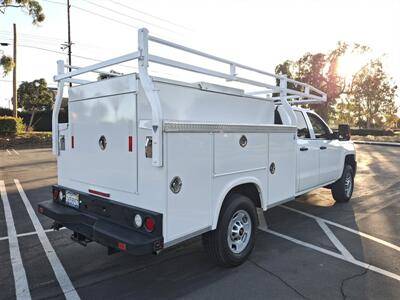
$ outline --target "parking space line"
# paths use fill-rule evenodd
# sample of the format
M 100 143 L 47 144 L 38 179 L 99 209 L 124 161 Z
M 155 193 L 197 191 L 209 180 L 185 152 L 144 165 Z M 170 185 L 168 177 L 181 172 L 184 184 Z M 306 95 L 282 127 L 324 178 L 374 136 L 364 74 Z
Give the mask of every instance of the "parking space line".
M 316 220 L 318 224 L 328 237 L 330 240 L 334 245 L 341 253 L 344 256 L 349 260 L 353 260 L 354 258 L 351 254 L 343 245 L 337 238 L 331 230 L 326 224 L 326 223 L 320 220 Z
M 21 233 L 16 235 L 18 238 L 27 236 L 36 235 L 37 233 L 36 231 L 32 231 L 32 232 Z M 5 237 L 0 237 L 0 241 L 7 240 L 10 238 L 7 236 L 3 236 Z M 47 229 L 43 231 L 47 233 L 49 232 L 53 232 L 55 230 L 53 229 Z M 63 227 L 58 230 L 63 230 L 67 228 Z
M 31 299 L 28 283 L 25 270 L 23 265 L 17 236 L 12 213 L 5 186 L 4 181 L 0 181 L 0 192 L 3 203 L 5 217 L 7 228 L 9 244 L 9 249 L 12 267 L 14 277 L 16 298 L 19 299 Z
M 39 239 L 44 249 L 48 259 L 53 269 L 54 273 L 67 300 L 74 299 L 80 299 L 80 298 L 73 285 L 69 277 L 59 259 L 46 234 L 39 220 L 18 179 L 13 179 L 16 185 L 25 206 L 33 224 L 36 231 Z
M 8 154 L 8 155 L 12 155 L 12 154 L 7 148 L 6 151 Z
M 332 225 L 355 234 L 374 241 L 388 247 L 400 252 L 400 247 L 398 246 L 383 240 L 375 237 L 366 233 L 358 231 L 340 224 L 333 222 L 328 220 L 308 213 L 289 207 L 285 205 L 280 205 L 279 207 L 298 213 L 307 216 L 316 220 L 320 220 L 326 223 L 327 224 Z
M 349 259 L 343 255 L 337 253 L 320 247 L 294 238 L 277 232 L 263 227 L 258 228 L 263 231 L 287 240 L 300 245 L 331 256 L 345 261 L 361 267 L 375 272 L 390 278 L 400 281 L 400 275 L 396 274 L 380 268 L 358 260 L 354 259 Z
M 19 152 L 18 152 L 13 148 L 12 150 L 15 154 L 19 156 L 20 155 Z

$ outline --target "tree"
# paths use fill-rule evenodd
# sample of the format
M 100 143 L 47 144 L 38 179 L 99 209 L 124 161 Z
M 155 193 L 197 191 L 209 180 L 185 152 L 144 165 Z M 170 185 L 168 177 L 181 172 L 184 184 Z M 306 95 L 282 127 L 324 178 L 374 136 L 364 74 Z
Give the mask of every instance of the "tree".
M 0 2 L 0 13 L 5 14 L 6 10 L 13 8 L 19 8 L 23 10 L 29 14 L 32 18 L 32 23 L 36 25 L 44 21 L 45 20 L 45 16 L 43 12 L 43 9 L 39 2 L 35 0 L 4 0 Z M 3 68 L 3 75 L 5 76 L 13 70 L 15 64 L 13 58 L 9 56 L 3 55 L 0 59 L 0 64 Z
M 370 49 L 366 46 L 360 45 L 358 44 L 350 45 L 344 42 L 338 42 L 337 47 L 333 50 L 326 54 L 322 53 L 313 54 L 309 53 L 304 54 L 302 57 L 295 61 L 288 60 L 276 66 L 275 71 L 276 74 L 285 74 L 290 78 L 309 84 L 327 93 L 327 101 L 325 105 L 309 105 L 313 109 L 325 119 L 328 120 L 331 116 L 337 101 L 345 91 L 346 87 L 345 79 L 338 74 L 337 70 L 339 59 L 350 51 L 366 52 Z M 300 89 L 293 84 L 287 87 L 297 90 Z
M 45 20 L 45 16 L 43 12 L 43 9 L 39 2 L 35 0 L 3 0 L 0 4 L 0 13 L 5 14 L 5 11 L 10 8 L 20 8 L 29 14 L 32 18 L 32 22 L 33 24 L 37 24 L 42 22 Z
M 31 112 L 31 115 L 29 123 L 28 128 L 32 126 L 33 119 L 36 112 L 41 110 L 50 109 L 53 102 L 54 94 L 48 89 L 46 81 L 42 78 L 31 82 L 27 82 L 25 81 L 21 83 L 18 89 L 18 103 L 20 107 L 27 111 Z
M 348 96 L 349 105 L 356 112 L 355 117 L 355 123 L 360 126 L 363 122 L 367 128 L 376 127 L 381 127 L 385 125 L 389 127 L 395 126 L 397 109 L 395 102 L 395 98 L 397 87 L 386 73 L 383 67 L 382 61 L 378 58 L 371 61 L 357 72 L 353 78 L 350 88 L 349 97 Z
M 0 59 L 0 64 L 3 68 L 3 77 L 5 77 L 8 73 L 12 71 L 15 65 L 13 58 L 5 55 L 3 55 Z

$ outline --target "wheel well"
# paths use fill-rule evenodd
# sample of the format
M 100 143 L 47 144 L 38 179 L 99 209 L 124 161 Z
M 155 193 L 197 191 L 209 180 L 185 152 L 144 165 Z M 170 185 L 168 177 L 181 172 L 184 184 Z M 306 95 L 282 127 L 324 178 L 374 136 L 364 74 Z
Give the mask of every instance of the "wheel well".
M 348 154 L 347 156 L 346 154 L 345 161 L 345 165 L 350 165 L 353 169 L 355 175 L 356 172 L 357 164 L 355 159 L 355 155 L 353 154 Z
M 224 200 L 228 198 L 231 194 L 238 193 L 246 196 L 254 203 L 255 207 L 261 207 L 261 202 L 260 193 L 255 183 L 246 183 L 236 186 L 229 191 Z

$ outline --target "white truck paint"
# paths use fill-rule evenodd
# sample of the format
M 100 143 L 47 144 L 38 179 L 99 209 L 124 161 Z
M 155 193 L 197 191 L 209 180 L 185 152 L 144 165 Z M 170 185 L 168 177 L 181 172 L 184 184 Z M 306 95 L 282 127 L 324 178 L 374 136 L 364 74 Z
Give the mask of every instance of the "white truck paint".
M 162 214 L 162 236 L 165 248 L 196 235 L 217 229 L 223 203 L 232 190 L 246 184 L 254 186 L 260 201 L 253 199 L 263 210 L 293 199 L 297 196 L 320 187 L 330 185 L 342 177 L 346 159 L 350 157 L 355 162 L 354 143 L 337 139 L 322 119 L 313 112 L 290 105 L 324 102 L 327 94 L 303 83 L 296 82 L 301 88 L 297 90 L 288 89 L 286 83 L 293 80 L 236 63 L 150 36 L 144 28 L 139 33 L 139 48 L 137 52 L 67 73 L 63 71 L 63 61 L 58 63 L 58 75 L 54 77 L 59 83 L 59 90 L 53 116 L 53 150 L 57 158 L 58 184 L 66 189 L 95 195 L 114 203 L 119 203 Z M 248 93 L 243 90 L 204 82 L 190 83 L 161 78 L 151 77 L 146 73 L 149 61 L 246 84 L 264 90 Z M 223 73 L 148 54 L 148 41 L 159 43 L 227 64 L 231 67 L 229 73 Z M 139 74 L 130 74 L 93 82 L 75 80 L 75 76 L 137 58 L 139 62 Z M 58 113 L 64 85 L 68 82 L 76 83 L 69 90 L 69 124 L 58 124 Z M 239 67 L 281 81 L 279 86 L 237 76 Z M 179 193 L 174 193 L 170 185 L 176 176 L 180 178 L 182 185 Z M 275 109 L 279 114 L 283 124 L 275 124 Z M 308 132 L 301 137 L 301 123 Z M 152 157 L 145 157 L 148 149 L 152 150 Z M 327 130 L 325 136 L 321 136 L 321 130 Z M 151 138 L 152 146 L 147 145 Z

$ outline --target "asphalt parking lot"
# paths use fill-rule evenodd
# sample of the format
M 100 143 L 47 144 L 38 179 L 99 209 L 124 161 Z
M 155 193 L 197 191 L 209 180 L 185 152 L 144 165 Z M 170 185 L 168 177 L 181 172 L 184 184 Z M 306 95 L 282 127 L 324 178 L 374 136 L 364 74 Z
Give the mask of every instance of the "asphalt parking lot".
M 0 201 L 0 299 L 14 299 L 18 290 L 22 299 L 28 295 L 35 299 L 110 299 L 164 299 L 175 298 L 198 299 L 400 299 L 400 148 L 364 145 L 358 145 L 357 149 L 358 171 L 353 199 L 349 204 L 335 204 L 328 189 L 319 189 L 283 206 L 273 208 L 264 214 L 266 222 L 258 229 L 256 246 L 249 260 L 238 268 L 224 269 L 213 265 L 206 257 L 198 237 L 160 254 L 136 257 L 120 253 L 108 257 L 106 248 L 92 242 L 85 248 L 71 241 L 69 230 L 50 231 L 51 221 L 36 212 L 37 203 L 50 198 L 50 187 L 57 182 L 55 160 L 49 149 L 15 150 L 0 151 L 0 188 L 2 201 Z

